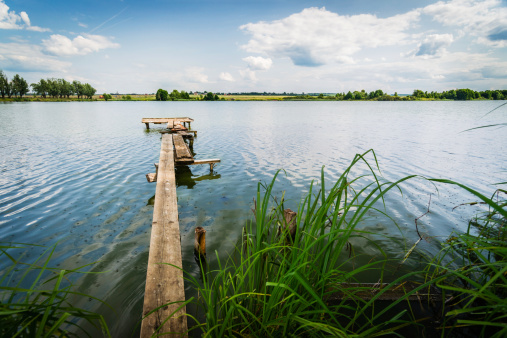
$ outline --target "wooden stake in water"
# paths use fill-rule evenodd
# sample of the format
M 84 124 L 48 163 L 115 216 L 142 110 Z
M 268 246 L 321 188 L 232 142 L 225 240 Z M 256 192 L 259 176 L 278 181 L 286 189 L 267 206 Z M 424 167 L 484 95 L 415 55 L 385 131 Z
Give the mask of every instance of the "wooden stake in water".
M 199 259 L 199 258 L 204 259 L 206 258 L 206 230 L 202 227 L 196 227 L 195 231 L 194 248 L 194 253 L 196 258 Z
M 284 212 L 284 218 L 285 222 L 284 226 L 284 230 L 287 231 L 286 229 L 288 228 L 287 237 L 287 242 L 292 243 L 293 243 L 295 238 L 297 227 L 296 223 L 297 219 L 297 213 L 293 211 L 290 209 L 285 209 Z

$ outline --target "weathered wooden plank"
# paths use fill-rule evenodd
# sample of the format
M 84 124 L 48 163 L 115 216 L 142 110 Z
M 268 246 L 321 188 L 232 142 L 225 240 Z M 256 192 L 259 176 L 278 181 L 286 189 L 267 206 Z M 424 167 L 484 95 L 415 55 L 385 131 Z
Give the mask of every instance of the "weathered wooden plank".
M 150 183 L 156 182 L 157 180 L 157 174 L 155 173 L 148 173 L 150 174 L 146 174 L 147 181 Z
M 179 164 L 184 163 L 193 163 L 194 161 L 193 157 L 188 147 L 184 141 L 182 135 L 176 134 L 172 134 L 174 144 L 175 152 L 175 162 Z
M 193 160 L 195 161 L 189 164 L 182 164 L 176 163 L 176 165 L 191 165 L 208 164 L 215 163 L 219 163 L 222 161 L 219 159 L 205 159 L 201 160 Z M 157 164 L 159 163 L 155 163 L 155 166 L 159 165 Z
M 219 163 L 222 161 L 219 159 L 205 159 L 201 160 L 194 160 L 192 164 L 193 165 L 204 164 Z
M 167 123 L 171 120 L 182 122 L 187 122 L 189 123 L 195 121 L 191 118 L 187 117 L 171 117 L 169 118 L 142 118 L 142 123 Z
M 171 318 L 163 324 L 161 323 L 180 307 L 185 300 L 183 275 L 182 270 L 172 266 L 159 263 L 169 263 L 181 268 L 182 262 L 180 236 L 178 216 L 174 162 L 174 152 L 172 135 L 162 135 L 162 142 L 158 167 L 157 182 L 151 236 L 146 283 L 143 310 L 143 317 L 156 308 L 161 307 L 157 311 L 143 319 L 141 327 L 141 337 L 150 337 L 156 333 L 171 332 L 186 335 L 187 331 L 186 307 L 184 306 Z M 173 302 L 180 302 L 172 304 L 164 305 Z

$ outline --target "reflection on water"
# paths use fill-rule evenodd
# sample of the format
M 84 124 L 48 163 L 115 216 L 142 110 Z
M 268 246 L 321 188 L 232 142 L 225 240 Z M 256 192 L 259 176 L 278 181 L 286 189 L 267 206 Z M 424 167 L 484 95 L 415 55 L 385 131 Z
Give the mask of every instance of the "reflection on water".
M 197 177 L 193 176 L 190 166 L 175 166 L 176 185 L 177 187 L 184 186 L 188 188 L 188 189 L 192 189 L 198 182 L 208 180 L 215 180 L 221 178 L 221 175 L 214 171 L 207 174 L 201 175 Z M 202 166 L 208 166 L 207 164 Z
M 207 248 L 210 270 L 216 265 L 215 252 L 225 261 L 240 237 L 242 228 L 251 216 L 252 201 L 259 181 L 268 183 L 278 169 L 283 169 L 273 193 L 280 196 L 285 191 L 286 206 L 294 210 L 313 179 L 319 181 L 321 167 L 325 164 L 326 184 L 331 185 L 348 165 L 355 154 L 374 148 L 385 179 L 394 180 L 410 174 L 453 179 L 489 195 L 494 189 L 490 184 L 505 181 L 507 135 L 503 130 L 483 129 L 465 133 L 460 132 L 474 126 L 506 122 L 507 108 L 502 108 L 479 120 L 484 114 L 497 106 L 498 102 L 484 101 L 480 102 L 212 102 L 129 102 L 22 103 L 0 104 L 0 238 L 4 241 L 46 244 L 60 242 L 52 264 L 69 269 L 97 261 L 91 270 L 105 273 L 77 277 L 81 291 L 103 299 L 116 309 L 114 313 L 105 306 L 86 300 L 85 307 L 102 312 L 110 320 L 113 336 L 126 337 L 135 327 L 141 313 L 153 208 L 155 185 L 146 182 L 145 174 L 153 171 L 153 163 L 158 162 L 162 125 L 146 130 L 141 117 L 189 116 L 195 119 L 191 126 L 200 132 L 192 147 L 195 159 L 220 158 L 222 162 L 210 173 L 208 165 L 176 167 L 178 202 L 184 269 L 197 278 L 200 273 L 193 255 L 194 228 L 202 225 L 207 231 Z M 375 213 L 370 213 L 362 228 L 377 233 L 377 242 L 390 257 L 400 260 L 418 238 L 413 220 L 426 212 L 430 193 L 432 197 L 430 213 L 419 220 L 419 231 L 429 239 L 418 244 L 421 254 L 434 255 L 439 249 L 439 241 L 457 229 L 465 229 L 467 220 L 479 209 L 472 207 L 451 210 L 455 206 L 473 199 L 456 188 L 438 186 L 439 192 L 422 178 L 403 183 L 403 197 L 395 191 L 386 198 L 385 205 L 392 220 Z M 358 238 L 353 247 L 365 253 L 353 263 L 358 264 L 378 255 L 377 248 Z M 26 260 L 34 260 L 43 249 L 35 247 L 27 251 Z M 366 174 L 368 167 L 363 165 L 354 169 L 353 175 Z M 186 285 L 187 296 L 193 296 L 190 286 Z

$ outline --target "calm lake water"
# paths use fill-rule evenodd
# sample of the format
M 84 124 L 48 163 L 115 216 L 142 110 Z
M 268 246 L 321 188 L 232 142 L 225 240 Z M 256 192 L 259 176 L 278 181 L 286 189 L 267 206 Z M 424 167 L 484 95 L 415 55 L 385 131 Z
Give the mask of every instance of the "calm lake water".
M 280 197 L 284 190 L 288 206 L 294 210 L 313 179 L 319 181 L 321 167 L 325 165 L 326 183 L 331 184 L 349 164 L 355 154 L 374 148 L 384 179 L 395 180 L 410 174 L 455 180 L 491 196 L 495 189 L 492 184 L 506 181 L 507 134 L 504 129 L 492 128 L 461 132 L 476 126 L 507 122 L 507 105 L 483 117 L 488 112 L 504 102 L 498 101 L 475 102 L 120 102 L 20 103 L 0 104 L 0 241 L 50 245 L 59 242 L 52 264 L 63 269 L 69 269 L 97 261 L 90 270 L 108 272 L 76 278 L 79 290 L 104 300 L 116 309 L 116 313 L 91 301 L 80 305 L 105 314 L 114 336 L 126 336 L 133 331 L 141 314 L 155 190 L 155 184 L 146 183 L 145 173 L 154 172 L 153 163 L 158 162 L 161 124 L 147 132 L 141 117 L 189 116 L 195 120 L 190 127 L 199 131 L 194 147 L 197 159 L 218 158 L 222 161 L 210 175 L 208 165 L 177 168 L 177 188 L 184 268 L 198 278 L 199 272 L 193 257 L 193 229 L 200 225 L 207 229 L 208 256 L 213 262 L 215 249 L 224 260 L 231 253 L 251 212 L 258 182 L 269 182 L 278 169 L 285 169 L 274 190 Z M 394 239 L 379 238 L 380 244 L 395 259 L 401 259 L 418 238 L 413 220 L 425 213 L 431 196 L 430 213 L 419 220 L 420 232 L 429 238 L 417 247 L 422 254 L 432 255 L 439 251 L 439 240 L 444 240 L 453 231 L 466 229 L 468 220 L 480 209 L 468 206 L 454 207 L 476 199 L 454 187 L 439 185 L 437 194 L 435 187 L 421 179 L 414 179 L 402 185 L 403 196 L 393 191 L 386 201 L 387 211 L 398 224 L 376 215 L 369 217 L 361 227 Z M 372 256 L 379 255 L 374 246 L 365 241 L 356 245 L 361 253 Z M 29 261 L 39 256 L 41 248 L 32 248 L 24 258 Z M 366 165 L 354 169 L 354 175 L 367 173 Z

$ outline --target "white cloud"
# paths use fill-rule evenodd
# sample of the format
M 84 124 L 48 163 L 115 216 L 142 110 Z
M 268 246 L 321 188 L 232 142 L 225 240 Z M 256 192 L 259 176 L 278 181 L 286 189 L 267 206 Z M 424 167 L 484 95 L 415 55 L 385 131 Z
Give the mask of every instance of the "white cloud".
M 78 22 L 78 26 L 85 28 L 88 28 L 88 25 L 80 22 Z
M 239 28 L 251 35 L 251 39 L 242 48 L 249 52 L 263 53 L 271 57 L 289 57 L 294 64 L 302 66 L 317 66 L 330 63 L 354 63 L 352 56 L 364 48 L 371 47 L 388 46 L 406 43 L 409 36 L 406 31 L 419 19 L 421 13 L 417 10 L 386 18 L 378 18 L 374 15 L 366 14 L 347 16 L 340 15 L 329 11 L 324 8 L 309 8 L 280 20 L 269 22 L 248 23 Z
M 502 0 L 485 0 L 481 1 L 475 0 L 453 0 L 446 2 L 440 1 L 422 9 L 422 13 L 432 16 L 434 20 L 446 26 L 455 26 L 460 27 L 468 34 L 478 37 L 477 42 L 492 46 L 503 47 L 507 46 L 507 8 L 502 6 Z
M 2 57 L 2 69 L 19 72 L 20 71 L 37 71 L 46 72 L 51 71 L 66 72 L 71 65 L 71 63 L 62 61 L 52 56 L 49 56 L 43 53 L 41 46 L 19 43 L 0 43 L 0 54 Z
M 28 26 L 30 26 L 31 25 L 30 20 L 27 13 L 23 11 L 20 14 L 20 16 L 24 23 Z
M 446 49 L 454 40 L 452 34 L 431 34 L 426 36 L 424 40 L 418 45 L 416 49 L 408 54 L 413 56 L 430 57 L 440 56 L 445 53 Z
M 36 26 L 32 26 L 28 14 L 23 10 L 19 15 L 14 12 L 16 11 L 10 11 L 8 6 L 4 2 L 3 0 L 0 0 L 0 29 L 26 29 L 31 31 L 35 31 L 42 32 L 51 31 L 47 28 L 43 28 Z M 24 24 L 18 24 L 21 20 Z
M 186 80 L 192 83 L 209 83 L 208 76 L 203 73 L 204 69 L 205 68 L 197 67 L 193 67 L 185 70 L 185 76 L 184 76 Z
M 117 48 L 121 46 L 117 43 L 114 43 L 107 37 L 99 35 L 84 34 L 78 36 L 72 40 L 63 35 L 55 34 L 50 36 L 50 39 L 41 41 L 46 51 L 52 54 L 57 55 L 69 56 L 74 55 L 83 55 L 98 51 L 102 49 L 111 48 Z
M 230 73 L 226 72 L 222 72 L 221 74 L 220 72 L 219 78 L 224 81 L 233 82 L 236 80 L 234 78 Z
M 254 71 L 248 68 L 247 68 L 243 70 L 239 70 L 240 76 L 244 79 L 255 82 L 257 81 L 256 75 Z
M 21 20 L 21 17 L 18 15 L 13 11 L 9 11 L 9 7 L 2 1 L 4 0 L 0 0 L 0 29 L 22 29 L 22 26 L 18 25 L 17 22 Z
M 242 59 L 246 62 L 251 70 L 268 70 L 272 65 L 272 60 L 269 58 L 258 57 L 252 56 L 250 56 Z

